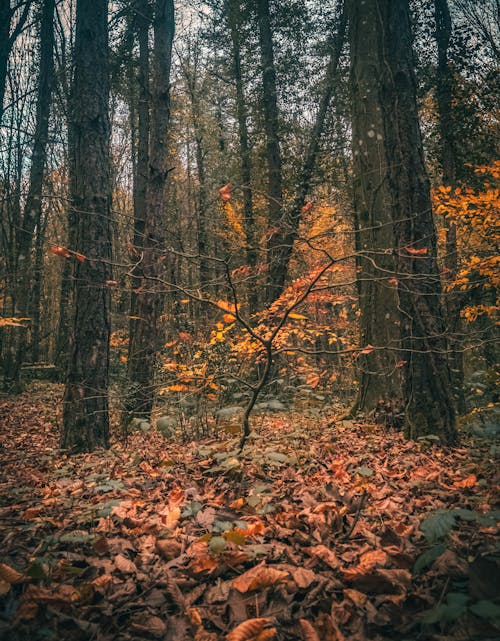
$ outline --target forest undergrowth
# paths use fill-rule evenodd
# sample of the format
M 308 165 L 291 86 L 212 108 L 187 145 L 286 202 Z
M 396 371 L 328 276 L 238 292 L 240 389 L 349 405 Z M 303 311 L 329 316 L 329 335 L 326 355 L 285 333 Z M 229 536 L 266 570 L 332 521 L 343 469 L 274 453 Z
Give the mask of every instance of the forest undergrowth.
M 67 457 L 59 452 L 62 386 L 35 382 L 21 396 L 0 398 L 1 445 L 0 450 L 0 638 L 10 641 L 64 639 L 96 641 L 150 639 L 212 641 L 302 640 L 306 641 L 467 640 L 499 639 L 498 570 L 498 477 L 491 442 L 463 433 L 459 447 L 444 448 L 429 440 L 407 441 L 401 433 L 366 421 L 342 420 L 339 412 L 281 412 L 259 419 L 240 457 L 237 437 L 221 428 L 219 437 L 189 442 L 165 439 L 156 431 L 131 433 L 126 440 L 119 433 L 109 450 Z

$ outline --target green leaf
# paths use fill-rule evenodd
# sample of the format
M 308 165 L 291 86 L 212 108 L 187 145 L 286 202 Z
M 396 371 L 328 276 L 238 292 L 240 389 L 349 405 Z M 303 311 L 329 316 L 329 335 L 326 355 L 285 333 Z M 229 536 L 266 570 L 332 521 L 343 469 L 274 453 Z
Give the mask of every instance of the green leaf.
M 440 555 L 444 553 L 447 548 L 444 544 L 439 544 L 427 550 L 422 554 L 418 558 L 415 563 L 413 569 L 413 574 L 419 574 L 433 563 Z
M 449 531 L 454 527 L 456 518 L 454 512 L 447 510 L 438 510 L 424 518 L 420 525 L 420 529 L 424 534 L 426 538 L 430 543 L 434 543 L 448 534 Z
M 481 618 L 488 619 L 496 619 L 500 618 L 500 606 L 491 601 L 487 600 L 481 600 L 476 603 L 472 604 L 469 609 L 472 613 Z

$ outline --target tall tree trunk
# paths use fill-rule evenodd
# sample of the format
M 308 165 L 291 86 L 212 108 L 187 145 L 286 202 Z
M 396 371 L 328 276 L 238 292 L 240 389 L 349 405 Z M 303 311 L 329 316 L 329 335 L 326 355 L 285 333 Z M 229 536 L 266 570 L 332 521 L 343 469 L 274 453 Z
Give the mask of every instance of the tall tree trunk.
M 226 14 L 231 37 L 232 53 L 232 69 L 236 92 L 236 104 L 240 152 L 240 168 L 243 198 L 244 225 L 246 245 L 246 259 L 251 271 L 249 283 L 248 300 L 250 313 L 258 312 L 259 301 L 255 270 L 257 265 L 257 257 L 255 224 L 253 212 L 253 196 L 251 183 L 252 171 L 251 154 L 248 130 L 248 116 L 245 95 L 241 59 L 240 24 L 240 0 L 228 0 L 226 4 Z
M 70 451 L 90 451 L 99 446 L 107 447 L 109 443 L 108 387 L 110 324 L 110 293 L 107 283 L 111 278 L 111 200 L 109 144 L 110 140 L 108 46 L 107 0 L 77 0 L 74 58 L 74 74 L 71 99 L 71 129 L 70 204 L 72 211 L 71 223 L 75 226 L 73 234 L 75 241 L 73 249 L 83 256 L 76 262 L 74 288 L 74 319 L 64 401 L 62 446 Z
M 431 206 L 429 181 L 424 162 L 416 99 L 416 88 L 408 0 L 365 0 L 362 8 L 369 9 L 375 3 L 377 10 L 378 43 L 373 53 L 374 64 L 382 70 L 379 92 L 384 129 L 385 157 L 380 160 L 388 166 L 388 189 L 394 228 L 403 356 L 404 392 L 408 436 L 415 438 L 428 434 L 436 434 L 449 443 L 457 437 L 453 393 L 452 395 L 445 329 L 441 304 L 441 285 L 437 260 L 436 233 Z M 359 29 L 367 29 L 367 21 L 361 12 Z
M 267 249 L 267 285 L 265 295 L 269 305 L 281 295 L 286 276 L 280 258 L 283 234 L 282 207 L 283 185 L 282 164 L 279 135 L 279 115 L 277 101 L 277 93 L 272 34 L 270 22 L 269 0 L 257 0 L 256 4 L 259 32 L 260 51 L 262 70 L 262 102 L 263 106 L 266 140 L 266 153 L 268 176 L 268 221 L 269 235 Z
M 137 158 L 135 166 L 134 181 L 134 247 L 132 259 L 137 261 L 145 245 L 145 226 L 147 202 L 147 192 L 149 173 L 149 144 L 150 122 L 150 75 L 149 52 L 150 7 L 148 0 L 140 0 L 137 4 L 136 25 L 139 48 L 138 82 L 137 135 Z M 138 326 L 137 313 L 137 291 L 141 284 L 140 267 L 136 266 L 132 271 L 132 281 L 130 305 L 129 344 L 129 361 L 130 359 L 130 348 L 135 342 L 135 335 Z
M 397 293 L 389 281 L 395 277 L 395 259 L 392 249 L 395 245 L 388 187 L 387 167 L 384 160 L 383 120 L 378 92 L 383 71 L 373 58 L 373 51 L 377 50 L 379 34 L 377 4 L 370 1 L 366 7 L 357 2 L 350 2 L 351 91 L 353 167 L 353 198 L 356 227 L 357 278 L 360 313 L 360 343 L 362 347 L 370 345 L 376 348 L 370 353 L 360 355 L 358 362 L 359 393 L 353 410 L 371 411 L 380 403 L 401 404 L 402 393 L 400 371 L 397 365 L 402 356 L 397 351 L 400 345 L 399 315 Z
M 434 0 L 436 28 L 435 36 L 438 50 L 437 85 L 437 90 L 436 94 L 438 106 L 439 126 L 441 142 L 441 159 L 443 184 L 452 187 L 456 187 L 456 154 L 452 113 L 452 87 L 453 79 L 448 58 L 449 45 L 452 32 L 452 23 L 447 0 Z M 463 355 L 461 351 L 462 343 L 460 338 L 461 330 L 460 305 L 459 295 L 455 292 L 446 292 L 446 306 L 449 337 L 451 350 L 450 359 L 453 389 L 459 414 L 465 412 Z M 451 283 L 456 279 L 458 271 L 457 236 L 456 224 L 446 220 L 446 251 L 444 262 L 446 273 L 446 282 Z
M 12 20 L 17 6 L 11 8 L 11 0 L 0 0 L 0 124 L 1 124 L 4 111 L 4 102 L 8 69 L 8 60 L 15 42 L 23 29 L 30 11 L 31 0 L 26 0 L 20 16 L 17 22 L 12 30 Z
M 24 209 L 22 225 L 17 234 L 17 314 L 21 317 L 27 317 L 31 309 L 30 296 L 33 279 L 32 268 L 33 263 L 32 256 L 33 240 L 36 230 L 42 225 L 42 192 L 46 162 L 51 99 L 54 80 L 54 62 L 53 58 L 54 42 L 54 31 L 53 24 L 55 5 L 55 0 L 44 0 L 41 20 L 40 41 L 39 76 L 37 95 L 36 120 L 34 140 L 31 164 L 29 188 Z M 23 327 L 18 335 L 15 359 L 12 363 L 12 369 L 10 373 L 12 390 L 19 391 L 21 368 L 28 344 L 27 331 Z
M 151 120 L 150 168 L 144 234 L 144 247 L 141 265 L 141 284 L 137 299 L 137 313 L 138 320 L 133 342 L 130 347 L 129 368 L 129 377 L 133 393 L 129 401 L 130 412 L 137 416 L 149 417 L 153 406 L 155 373 L 158 355 L 163 344 L 164 332 L 161 317 L 164 306 L 164 294 L 162 290 L 161 277 L 164 272 L 165 248 L 164 244 L 165 194 L 165 187 L 168 171 L 168 132 L 170 117 L 170 81 L 171 55 L 174 32 L 174 9 L 173 0 L 156 0 L 154 19 L 154 39 Z

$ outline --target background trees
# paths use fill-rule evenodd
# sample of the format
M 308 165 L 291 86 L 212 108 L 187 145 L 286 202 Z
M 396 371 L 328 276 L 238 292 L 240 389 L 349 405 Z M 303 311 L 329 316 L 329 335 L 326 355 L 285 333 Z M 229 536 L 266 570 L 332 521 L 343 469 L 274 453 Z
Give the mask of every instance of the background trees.
M 107 442 L 107 380 L 109 339 L 112 384 L 124 415 L 149 418 L 157 397 L 161 405 L 199 420 L 225 403 L 243 404 L 263 372 L 267 358 L 264 346 L 278 326 L 269 376 L 261 393 L 289 401 L 301 390 L 329 401 L 340 396 L 351 408 L 397 424 L 404 412 L 416 435 L 431 432 L 453 439 L 454 401 L 463 412 L 463 378 L 490 364 L 498 285 L 487 262 L 496 254 L 493 215 L 472 257 L 455 231 L 469 229 L 470 210 L 460 197 L 489 212 L 480 195 L 496 187 L 484 184 L 473 165 L 492 166 L 497 122 L 492 89 L 498 60 L 490 2 L 479 8 L 461 0 L 416 4 L 410 21 L 407 3 L 398 0 L 390 17 L 387 2 L 278 3 L 272 0 L 187 3 L 174 18 L 171 0 L 118 3 L 109 8 L 81 3 L 76 17 L 70 3 L 37 2 L 0 5 L 9 22 L 7 48 L 0 53 L 0 82 L 5 67 L 0 164 L 2 315 L 1 349 L 5 388 L 15 389 L 24 360 L 26 372 L 54 365 L 64 379 L 70 334 L 75 334 L 69 358 L 65 445 L 87 448 Z M 82 45 L 90 12 L 96 12 L 94 47 Z M 464 290 L 464 260 L 480 259 Z M 449 364 L 454 371 L 455 401 L 450 398 Z M 430 186 L 440 211 L 431 214 Z M 344 36 L 349 18 L 349 48 Z

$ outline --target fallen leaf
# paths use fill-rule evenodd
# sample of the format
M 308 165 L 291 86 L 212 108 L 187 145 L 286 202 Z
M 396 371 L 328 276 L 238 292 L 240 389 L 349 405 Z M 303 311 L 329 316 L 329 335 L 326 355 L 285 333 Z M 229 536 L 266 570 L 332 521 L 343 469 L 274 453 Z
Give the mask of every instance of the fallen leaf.
M 236 578 L 232 580 L 232 586 L 240 592 L 244 593 L 248 591 L 262 589 L 275 585 L 284 581 L 288 578 L 289 574 L 287 571 L 276 570 L 276 569 L 266 566 L 264 563 L 254 567 Z

